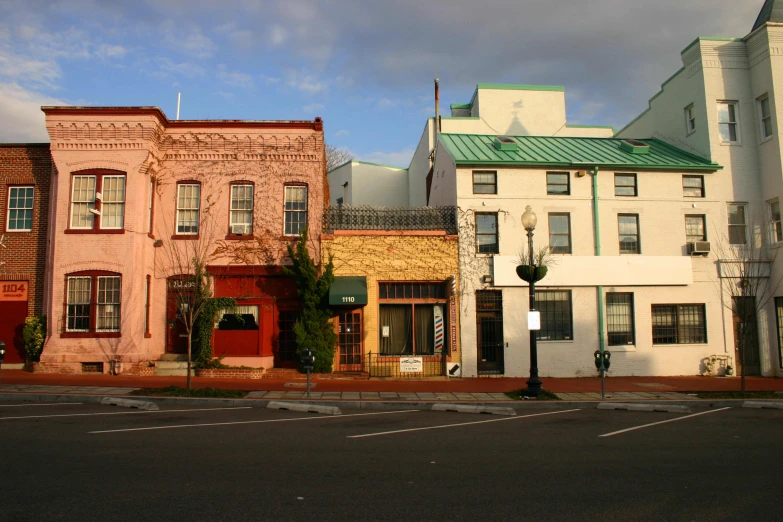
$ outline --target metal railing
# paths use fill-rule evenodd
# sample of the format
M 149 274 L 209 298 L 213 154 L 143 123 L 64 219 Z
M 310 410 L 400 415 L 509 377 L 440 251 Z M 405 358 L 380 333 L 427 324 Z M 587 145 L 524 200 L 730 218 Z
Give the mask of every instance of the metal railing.
M 456 207 L 379 207 L 359 205 L 327 206 L 324 211 L 323 228 L 325 233 L 332 233 L 336 230 L 416 230 L 427 231 L 444 230 L 450 234 L 457 234 L 457 228 Z
M 386 355 L 370 352 L 363 355 L 363 370 L 371 377 L 414 378 L 441 376 L 446 375 L 446 354 L 441 354 L 421 356 L 391 355 Z M 421 371 L 403 371 L 416 368 L 418 366 Z

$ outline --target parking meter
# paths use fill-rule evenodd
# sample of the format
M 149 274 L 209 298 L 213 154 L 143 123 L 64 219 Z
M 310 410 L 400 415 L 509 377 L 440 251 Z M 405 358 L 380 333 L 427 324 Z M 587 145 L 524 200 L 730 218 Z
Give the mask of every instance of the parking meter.
M 603 351 L 603 366 L 605 370 L 608 370 L 610 367 L 611 352 L 607 351 Z
M 5 351 L 5 343 L 4 341 L 0 341 L 0 372 L 2 368 L 2 363 L 4 359 Z
M 596 369 L 601 370 L 602 368 L 603 360 L 602 353 L 599 349 L 594 352 L 594 361 L 596 368 Z
M 314 365 L 314 355 L 312 351 L 308 349 L 301 350 L 301 363 L 303 368 L 308 369 L 312 369 Z

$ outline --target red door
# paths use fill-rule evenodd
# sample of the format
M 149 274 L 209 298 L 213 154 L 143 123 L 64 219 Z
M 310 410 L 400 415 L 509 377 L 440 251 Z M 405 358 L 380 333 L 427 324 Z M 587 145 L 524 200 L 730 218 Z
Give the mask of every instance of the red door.
M 177 305 L 178 300 L 180 296 L 178 291 L 170 292 L 167 293 L 167 338 L 166 353 L 177 354 L 187 354 L 187 332 L 184 323 L 181 318 L 180 311 Z
M 6 345 L 6 350 L 4 362 L 10 364 L 24 363 L 25 355 L 23 336 L 23 329 L 25 320 L 27 316 L 28 306 L 27 301 L 0 301 L 0 340 L 4 341 Z

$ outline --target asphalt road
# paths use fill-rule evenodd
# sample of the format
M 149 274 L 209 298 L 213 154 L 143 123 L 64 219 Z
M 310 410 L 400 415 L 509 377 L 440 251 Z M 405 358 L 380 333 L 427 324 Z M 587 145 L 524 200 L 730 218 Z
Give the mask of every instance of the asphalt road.
M 594 410 L 522 411 L 515 417 L 417 411 L 393 412 L 344 411 L 342 417 L 259 409 L 175 410 L 147 413 L 96 404 L 20 405 L 0 402 L 0 521 L 98 520 L 118 521 L 207 520 L 555 520 L 666 521 L 783 520 L 780 508 L 783 410 L 697 410 L 698 415 Z M 611 433 L 662 421 L 671 421 L 619 433 Z

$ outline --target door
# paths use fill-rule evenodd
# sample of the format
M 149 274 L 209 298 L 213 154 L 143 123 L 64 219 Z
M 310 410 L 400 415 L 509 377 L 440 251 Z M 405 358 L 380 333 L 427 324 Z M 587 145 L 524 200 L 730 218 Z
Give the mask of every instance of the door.
M 744 376 L 756 376 L 761 374 L 758 335 L 758 330 L 755 301 L 753 296 L 747 297 L 734 297 L 733 316 L 735 347 L 735 361 L 737 369 L 737 375 L 742 375 L 742 368 L 744 363 Z
M 294 325 L 300 312 L 296 310 L 279 310 L 278 315 L 278 334 L 276 346 L 274 353 L 274 368 L 297 368 L 296 351 L 296 344 L 294 332 Z
M 501 291 L 489 290 L 476 292 L 477 322 L 477 366 L 478 374 L 504 374 L 504 343 L 503 326 L 502 295 Z
M 182 320 L 181 311 L 177 305 L 180 298 L 181 290 L 167 292 L 167 336 L 166 353 L 175 354 L 187 354 L 187 332 L 185 324 Z M 187 307 L 186 302 L 181 305 Z
M 24 348 L 23 331 L 24 325 L 28 312 L 28 281 L 1 281 L 0 286 L 0 339 L 6 343 L 5 364 L 16 364 L 23 363 L 27 356 Z
M 363 330 L 362 321 L 362 315 L 360 310 L 355 310 L 346 312 L 340 313 L 338 317 L 338 337 L 339 359 L 339 371 L 362 371 L 362 334 Z

